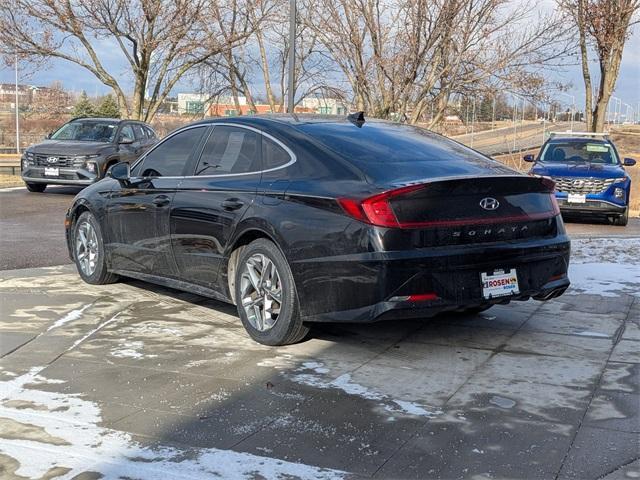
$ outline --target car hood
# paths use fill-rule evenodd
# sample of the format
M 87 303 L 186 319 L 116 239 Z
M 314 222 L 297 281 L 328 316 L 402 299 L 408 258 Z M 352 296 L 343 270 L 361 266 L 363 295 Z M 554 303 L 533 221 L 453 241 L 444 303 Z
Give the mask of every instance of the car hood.
M 112 144 L 107 142 L 70 141 L 62 140 L 46 140 L 38 144 L 32 146 L 27 149 L 27 151 L 37 154 L 47 154 L 64 156 L 69 155 L 90 155 L 98 153 L 101 150 L 112 146 Z
M 625 170 L 619 165 L 609 165 L 582 163 L 537 163 L 530 172 L 539 175 L 554 177 L 583 177 L 606 178 L 615 178 L 625 176 Z

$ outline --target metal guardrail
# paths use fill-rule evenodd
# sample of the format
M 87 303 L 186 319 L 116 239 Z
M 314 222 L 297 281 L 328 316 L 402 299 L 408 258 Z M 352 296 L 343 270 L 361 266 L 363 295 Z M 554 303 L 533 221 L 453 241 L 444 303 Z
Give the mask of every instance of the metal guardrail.
M 13 175 L 20 175 L 20 166 L 18 165 L 0 165 L 0 173 L 8 174 Z

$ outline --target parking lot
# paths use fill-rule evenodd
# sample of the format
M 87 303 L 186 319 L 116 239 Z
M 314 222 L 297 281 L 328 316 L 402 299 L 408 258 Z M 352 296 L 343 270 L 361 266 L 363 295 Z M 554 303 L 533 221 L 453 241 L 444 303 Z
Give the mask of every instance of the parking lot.
M 640 477 L 640 222 L 635 218 L 627 228 L 568 223 L 572 237 L 571 289 L 560 298 L 545 303 L 533 301 L 495 307 L 479 315 L 447 314 L 431 319 L 361 325 L 327 324 L 314 327 L 309 339 L 294 346 L 272 348 L 262 346 L 248 339 L 232 306 L 131 280 L 108 286 L 84 285 L 69 262 L 63 242 L 62 214 L 73 197 L 72 191 L 52 188 L 43 195 L 29 195 L 22 190 L 0 192 L 2 234 L 0 288 L 0 477 L 5 478 L 433 478 L 502 478 L 615 479 Z

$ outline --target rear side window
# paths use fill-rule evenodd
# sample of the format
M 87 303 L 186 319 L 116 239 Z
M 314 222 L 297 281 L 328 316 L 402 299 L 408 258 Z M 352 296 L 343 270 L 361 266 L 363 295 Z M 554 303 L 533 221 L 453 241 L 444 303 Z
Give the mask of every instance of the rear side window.
M 144 129 L 148 138 L 153 139 L 157 136 L 156 135 L 155 133 L 150 127 L 144 126 Z
M 291 161 L 291 157 L 288 152 L 275 142 L 263 136 L 262 143 L 262 158 L 263 170 L 268 170 L 280 167 Z
M 202 155 L 196 169 L 196 175 L 239 174 L 260 171 L 260 157 L 259 153 L 260 137 L 258 133 L 247 129 L 228 126 L 215 126 L 205 144 Z
M 142 140 L 146 139 L 146 135 L 141 125 L 137 124 L 133 124 L 133 129 L 135 133 L 135 139 L 138 140 Z
M 134 175 L 145 177 L 174 176 L 182 176 L 186 164 L 206 129 L 206 127 L 189 128 L 170 137 L 161 143 L 146 156 L 142 162 L 135 169 Z

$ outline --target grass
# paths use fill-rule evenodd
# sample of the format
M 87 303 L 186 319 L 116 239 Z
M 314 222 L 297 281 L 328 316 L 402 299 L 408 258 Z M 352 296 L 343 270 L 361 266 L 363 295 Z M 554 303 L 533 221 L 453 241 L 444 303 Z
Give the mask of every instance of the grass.
M 6 188 L 11 187 L 24 186 L 24 182 L 19 175 L 15 175 L 0 173 L 0 188 Z

